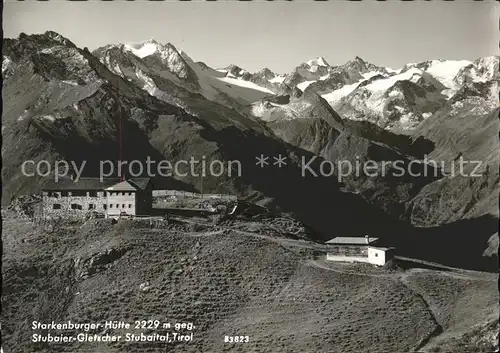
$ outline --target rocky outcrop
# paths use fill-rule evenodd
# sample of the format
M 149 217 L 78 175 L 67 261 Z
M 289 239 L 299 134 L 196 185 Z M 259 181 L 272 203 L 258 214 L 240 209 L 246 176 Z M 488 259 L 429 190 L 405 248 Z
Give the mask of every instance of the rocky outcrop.
M 102 271 L 104 271 L 114 265 L 115 262 L 125 255 L 128 250 L 127 248 L 116 248 L 112 247 L 104 250 L 99 251 L 83 257 L 77 257 L 74 261 L 75 275 L 77 280 L 85 279 L 92 275 Z

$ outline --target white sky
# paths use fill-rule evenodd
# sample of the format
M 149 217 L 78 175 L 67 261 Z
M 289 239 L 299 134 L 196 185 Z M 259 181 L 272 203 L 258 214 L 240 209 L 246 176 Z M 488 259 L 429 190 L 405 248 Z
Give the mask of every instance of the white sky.
M 68 38 L 80 47 L 88 47 L 92 50 L 102 45 L 141 41 L 151 38 L 163 43 L 170 42 L 193 58 L 216 68 L 235 64 L 252 71 L 267 67 L 276 72 L 288 72 L 301 63 L 315 57 L 324 56 L 330 64 L 343 64 L 357 55 L 375 64 L 398 68 L 409 62 L 416 62 L 432 59 L 462 59 L 473 60 L 481 56 L 498 55 L 498 25 L 500 3 L 493 1 L 456 0 L 449 2 L 442 1 L 384 2 L 367 1 L 357 2 L 331 0 L 327 2 L 299 1 L 287 2 L 223 2 L 181 2 L 177 1 L 153 2 L 140 1 L 126 2 L 122 1 L 104 2 L 99 1 L 73 2 L 53 0 L 49 2 L 24 1 L 20 2 L 4 1 L 4 37 L 17 37 L 20 32 L 30 34 L 53 30 Z

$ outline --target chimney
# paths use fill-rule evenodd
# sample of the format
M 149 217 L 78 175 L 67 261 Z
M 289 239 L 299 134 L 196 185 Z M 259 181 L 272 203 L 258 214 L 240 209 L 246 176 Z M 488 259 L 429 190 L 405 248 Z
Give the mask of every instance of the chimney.
M 369 244 L 370 240 L 369 242 L 369 236 L 370 235 L 366 234 L 365 237 L 366 244 Z

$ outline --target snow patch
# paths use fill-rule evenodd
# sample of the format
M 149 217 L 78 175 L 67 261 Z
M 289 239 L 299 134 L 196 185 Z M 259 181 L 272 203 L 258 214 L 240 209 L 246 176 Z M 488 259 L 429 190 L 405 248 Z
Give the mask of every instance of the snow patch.
M 3 56 L 2 65 L 2 74 L 4 73 L 12 62 L 12 60 L 7 56 Z
M 266 102 L 259 102 L 252 105 L 252 112 L 254 116 L 259 118 L 264 121 L 269 122 L 274 121 L 278 119 L 291 120 L 301 118 L 304 116 L 301 112 L 311 107 L 311 103 L 301 100 L 297 100 L 285 105 L 279 105 L 274 103 Z M 281 112 L 278 116 L 272 114 L 275 112 Z
M 46 48 L 41 50 L 40 53 L 47 54 L 51 54 L 55 52 L 54 47 L 49 47 L 51 48 Z
M 403 73 L 395 75 L 389 77 L 384 79 L 380 79 L 376 80 L 365 87 L 368 90 L 376 92 L 384 91 L 388 89 L 394 85 L 398 81 L 411 79 L 415 75 L 419 75 L 420 77 L 423 73 L 421 69 L 416 68 L 412 68 Z
M 402 95 L 402 93 L 398 90 L 391 90 L 388 95 L 388 97 L 395 98 L 401 97 Z
M 381 73 L 377 71 L 373 71 L 371 72 L 367 72 L 362 74 L 363 78 L 357 82 L 353 83 L 354 84 L 345 85 L 339 89 L 331 92 L 320 95 L 331 105 L 333 105 L 339 101 L 344 97 L 348 95 L 354 91 L 361 83 Z
M 286 77 L 285 75 L 279 75 L 281 76 L 277 76 L 269 80 L 269 82 L 274 83 L 283 83 Z
M 252 105 L 252 115 L 254 115 L 256 117 L 262 118 L 264 115 L 266 111 L 266 109 L 263 102 L 257 102 L 253 104 Z
M 57 119 L 52 115 L 43 115 L 39 117 L 42 119 L 47 120 L 53 122 Z
M 466 66 L 471 64 L 471 62 L 466 60 L 458 60 L 460 61 L 449 60 L 443 61 L 433 60 L 430 66 L 425 71 L 431 75 L 435 78 L 446 87 L 450 89 L 454 88 L 455 84 L 454 84 L 453 80 L 462 68 Z
M 136 43 L 128 43 L 124 44 L 124 49 L 131 52 L 136 56 L 142 59 L 148 56 L 152 55 L 158 51 L 158 43 L 153 40 L 149 40 L 147 41 Z
M 313 80 L 311 81 L 305 81 L 301 83 L 297 84 L 297 88 L 298 88 L 303 91 L 311 84 L 317 81 Z
M 369 72 L 363 73 L 362 75 L 364 79 L 365 80 L 361 80 L 363 81 L 367 80 L 371 78 L 380 74 L 384 74 L 382 72 L 376 71 L 371 71 Z
M 136 70 L 136 74 L 137 78 L 141 80 L 144 84 L 143 89 L 147 91 L 150 95 L 155 96 L 155 94 L 159 91 L 154 81 L 141 70 L 138 67 Z
M 362 81 L 360 81 L 349 85 L 345 85 L 341 88 L 337 90 L 335 90 L 329 93 L 324 94 L 320 95 L 331 105 L 338 102 L 339 101 L 344 97 L 348 95 L 355 90 Z
M 266 88 L 260 86 L 252 82 L 234 78 L 226 77 L 222 77 L 224 78 L 216 78 L 219 80 L 227 83 L 233 85 L 252 89 L 271 94 L 275 95 L 273 94 L 275 93 Z
M 64 80 L 60 81 L 62 82 L 73 86 L 78 86 L 78 83 L 74 81 Z

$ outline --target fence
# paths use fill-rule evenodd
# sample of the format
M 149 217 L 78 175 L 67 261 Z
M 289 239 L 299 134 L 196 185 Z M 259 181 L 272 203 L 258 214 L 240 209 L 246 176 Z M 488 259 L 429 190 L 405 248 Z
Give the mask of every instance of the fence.
M 238 196 L 226 194 L 203 194 L 197 193 L 178 190 L 153 190 L 153 197 L 173 197 L 180 198 L 213 199 L 219 199 L 231 201 L 236 201 Z

